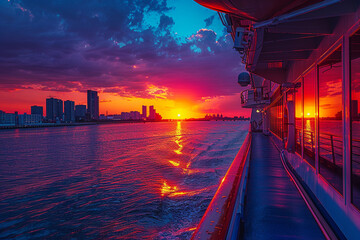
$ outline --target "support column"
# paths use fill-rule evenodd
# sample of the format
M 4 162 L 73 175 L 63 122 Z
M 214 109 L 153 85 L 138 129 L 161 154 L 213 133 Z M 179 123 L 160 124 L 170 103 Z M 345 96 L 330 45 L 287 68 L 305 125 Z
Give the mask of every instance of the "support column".
M 316 71 L 315 90 L 315 164 L 316 174 L 319 174 L 319 147 L 318 149 L 319 141 L 319 70 L 317 64 L 315 70 Z
M 351 98 L 350 63 L 349 42 L 349 38 L 346 34 L 343 38 L 343 49 L 342 53 L 343 67 L 343 79 L 342 83 L 343 87 L 343 122 L 343 193 L 344 197 L 345 205 L 349 206 L 351 203 L 351 115 L 350 110 Z

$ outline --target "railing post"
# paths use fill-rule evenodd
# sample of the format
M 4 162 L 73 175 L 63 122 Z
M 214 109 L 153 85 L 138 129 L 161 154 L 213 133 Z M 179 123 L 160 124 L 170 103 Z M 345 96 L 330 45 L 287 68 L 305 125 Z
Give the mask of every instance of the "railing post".
M 313 137 L 313 132 L 309 132 L 311 133 L 311 146 L 313 154 L 314 152 L 314 145 L 313 142 L 314 144 Z
M 351 178 L 352 174 L 351 163 L 351 110 L 351 84 L 350 51 L 350 45 L 349 36 L 350 32 L 343 37 L 343 49 L 342 53 L 343 69 L 343 82 L 342 80 L 343 89 L 342 87 L 343 93 L 342 92 L 343 100 L 343 114 L 342 118 L 343 122 L 343 150 L 342 154 L 343 176 L 343 190 L 345 205 L 350 206 L 351 204 Z
M 333 135 L 330 135 L 331 141 L 331 148 L 332 154 L 333 164 L 336 165 L 335 160 L 334 146 L 333 141 Z

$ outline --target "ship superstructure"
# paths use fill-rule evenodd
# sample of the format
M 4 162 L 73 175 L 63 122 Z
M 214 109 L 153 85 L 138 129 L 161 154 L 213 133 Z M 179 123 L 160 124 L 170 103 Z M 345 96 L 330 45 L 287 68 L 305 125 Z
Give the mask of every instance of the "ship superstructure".
M 194 239 L 236 239 L 240 237 L 247 239 L 276 239 L 280 238 L 317 239 L 360 239 L 360 117 L 359 113 L 360 87 L 360 1 L 356 0 L 268 0 L 249 1 L 243 0 L 194 0 L 205 7 L 218 11 L 220 19 L 234 40 L 234 50 L 239 52 L 239 60 L 245 64 L 247 72 L 239 74 L 238 81 L 241 86 L 248 86 L 240 93 L 240 104 L 245 108 L 252 108 L 250 132 L 193 236 Z

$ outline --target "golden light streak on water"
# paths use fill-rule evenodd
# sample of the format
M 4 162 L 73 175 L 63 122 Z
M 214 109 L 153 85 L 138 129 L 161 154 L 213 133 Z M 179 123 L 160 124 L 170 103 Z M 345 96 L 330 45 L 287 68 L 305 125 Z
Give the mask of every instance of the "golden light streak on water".
M 169 164 L 170 163 L 174 166 L 178 167 L 180 164 L 180 163 L 173 161 L 169 160 Z
M 174 192 L 177 190 L 177 186 L 173 186 L 173 187 L 169 185 L 168 185 L 166 181 L 164 181 L 162 186 L 161 189 L 161 196 L 164 196 Z
M 305 125 L 305 130 L 309 131 L 313 130 L 311 128 L 311 124 L 309 119 L 307 119 Z
M 178 149 L 174 150 L 175 153 L 180 155 L 181 154 L 182 154 L 183 145 L 181 144 L 182 140 L 181 142 L 182 135 L 181 128 L 181 121 L 178 121 L 177 124 L 176 132 L 176 136 L 174 142 L 178 145 Z
M 169 185 L 166 181 L 164 181 L 160 191 L 161 191 L 161 195 L 162 197 L 166 196 L 171 197 L 187 195 L 188 196 L 192 196 L 200 193 L 206 190 L 207 188 L 200 189 L 198 190 L 183 191 L 179 191 L 178 192 L 179 188 L 178 186 L 173 186 Z

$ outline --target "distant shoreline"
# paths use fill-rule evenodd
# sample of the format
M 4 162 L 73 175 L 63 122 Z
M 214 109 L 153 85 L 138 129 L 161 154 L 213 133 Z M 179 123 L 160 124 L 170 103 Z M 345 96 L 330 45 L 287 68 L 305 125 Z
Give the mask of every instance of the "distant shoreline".
M 0 126 L 0 130 L 13 129 L 21 129 L 36 128 L 57 127 L 79 126 L 97 125 L 100 124 L 113 124 L 134 123 L 146 123 L 161 122 L 165 122 L 186 121 L 250 121 L 247 119 L 220 119 L 216 120 L 202 119 L 184 119 L 178 120 L 174 119 L 168 120 L 155 121 L 133 120 L 109 120 L 92 122 L 88 122 L 66 123 L 46 123 L 35 125 L 30 125 L 18 126 L 12 125 L 4 126 Z
M 12 125 L 4 126 L 0 126 L 0 130 L 11 129 L 16 129 L 33 128 L 39 128 L 54 127 L 58 127 L 75 126 L 91 125 L 95 125 L 98 123 L 94 122 L 87 122 L 83 123 L 46 123 L 35 125 L 30 125 L 18 126 Z

